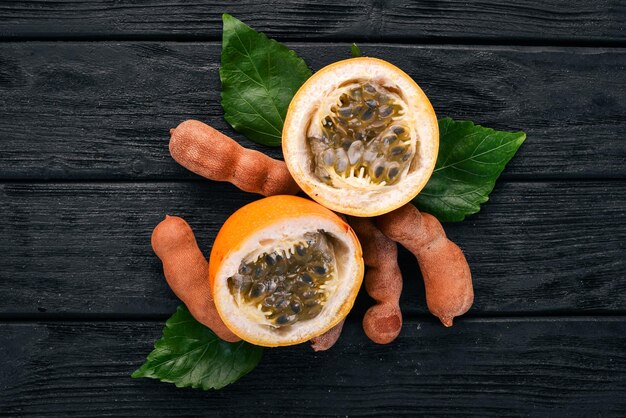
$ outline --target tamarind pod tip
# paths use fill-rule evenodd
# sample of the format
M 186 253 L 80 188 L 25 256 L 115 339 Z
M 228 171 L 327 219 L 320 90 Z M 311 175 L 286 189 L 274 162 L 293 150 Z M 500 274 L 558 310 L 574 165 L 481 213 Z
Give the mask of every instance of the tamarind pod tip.
M 325 333 L 310 340 L 311 345 L 312 349 L 316 352 L 321 351 L 325 351 L 331 348 L 336 343 L 339 338 L 343 328 L 346 319 L 344 319 L 332 328 Z
M 444 317 L 442 318 L 440 318 L 440 320 L 445 327 L 452 327 L 453 323 L 453 318 L 451 317 L 448 318 Z
M 220 339 L 229 343 L 234 343 L 242 341 L 239 337 L 229 331 L 225 332 L 223 331 L 218 334 L 217 332 L 213 331 L 217 336 Z M 202 323 L 208 328 L 210 329 L 212 328 L 208 325 L 215 325 L 213 324 L 206 324 Z
M 391 343 L 397 338 L 401 331 L 403 322 L 401 312 L 399 306 L 389 303 L 385 303 L 371 306 L 364 316 L 362 323 L 364 331 L 368 338 L 377 344 L 383 345 Z

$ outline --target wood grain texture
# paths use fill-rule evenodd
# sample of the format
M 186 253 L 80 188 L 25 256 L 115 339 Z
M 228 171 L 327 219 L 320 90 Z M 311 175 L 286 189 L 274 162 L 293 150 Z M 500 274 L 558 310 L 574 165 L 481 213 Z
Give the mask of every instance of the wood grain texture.
M 245 145 L 279 156 L 278 150 L 253 145 L 229 128 L 223 119 L 219 96 L 220 86 L 218 74 L 220 45 L 216 43 L 0 43 L 0 114 L 0 179 L 185 179 L 194 178 L 171 159 L 167 150 L 168 130 L 187 118 L 200 119 L 237 138 Z M 616 132 L 626 131 L 626 51 L 621 49 L 482 47 L 411 47 L 370 45 L 364 44 L 361 49 L 366 54 L 387 59 L 409 72 L 430 96 L 438 115 L 470 120 L 496 129 L 525 130 L 529 137 L 505 172 L 505 176 L 556 178 L 626 177 L 626 142 Z M 317 45 L 293 44 L 295 48 L 314 69 L 349 56 L 349 45 Z
M 230 213 L 258 197 L 236 190 L 231 184 L 205 182 L 24 184 L 0 184 L 0 211 L 3 215 L 0 232 L 0 313 L 5 319 L 17 315 L 38 318 L 54 315 L 102 317 L 162 317 L 170 314 L 178 303 L 165 284 L 160 263 L 150 248 L 150 232 L 166 214 L 183 216 L 195 230 L 200 248 L 208 255 L 215 235 Z M 626 313 L 626 182 L 554 182 L 520 183 L 500 183 L 481 213 L 461 223 L 444 225 L 448 234 L 465 252 L 473 273 L 476 298 L 469 315 L 616 313 Z M 399 259 L 405 282 L 401 306 L 406 316 L 426 313 L 423 287 L 416 261 L 407 251 L 401 251 Z M 354 315 L 360 317 L 371 302 L 361 294 Z
M 433 320 L 407 322 L 400 337 L 390 346 L 378 346 L 366 339 L 358 323 L 348 322 L 338 343 L 328 352 L 314 353 L 308 345 L 266 350 L 259 366 L 236 383 L 218 392 L 178 389 L 172 385 L 146 379 L 133 380 L 128 376 L 140 365 L 161 333 L 162 323 L 148 322 L 3 324 L 0 331 L 0 410 L 6 415 L 67 416 L 240 416 L 307 416 L 311 415 L 372 416 L 379 413 L 388 416 L 442 415 L 485 416 L 621 416 L 626 408 L 626 354 L 626 322 L 623 317 L 587 318 L 467 320 L 451 329 L 445 329 Z
M 9 0 L 0 2 L 0 252 L 0 416 L 301 416 L 306 415 L 623 416 L 626 410 L 626 143 L 626 6 L 622 0 L 524 0 L 501 2 L 494 0 L 347 0 L 343 1 L 261 0 L 192 2 L 181 0 Z M 498 129 L 527 131 L 528 140 L 508 167 L 483 211 L 460 224 L 445 225 L 448 235 L 464 249 L 473 272 L 476 295 L 475 307 L 449 330 L 427 313 L 417 263 L 407 251 L 400 251 L 400 263 L 405 279 L 402 300 L 405 322 L 400 338 L 390 346 L 377 346 L 365 338 L 359 322 L 371 301 L 362 293 L 337 345 L 327 353 L 313 353 L 308 345 L 266 351 L 260 366 L 236 384 L 218 392 L 202 392 L 129 376 L 149 354 L 167 318 L 179 303 L 165 283 L 160 264 L 150 247 L 150 232 L 166 213 L 184 216 L 191 224 L 206 255 L 221 224 L 235 209 L 257 198 L 228 185 L 202 181 L 173 162 L 167 151 L 168 130 L 189 117 L 206 121 L 248 146 L 280 158 L 280 151 L 256 146 L 231 130 L 222 118 L 219 95 L 220 14 L 226 11 L 294 48 L 315 69 L 350 56 L 350 43 L 357 41 L 365 54 L 391 60 L 415 78 L 431 99 L 439 115 L 471 120 Z
M 39 39 L 48 37 L 77 38 L 111 37 L 142 38 L 146 37 L 219 39 L 221 35 L 221 13 L 228 12 L 254 27 L 280 39 L 290 39 L 404 42 L 459 39 L 470 41 L 516 42 L 611 41 L 623 42 L 626 38 L 624 30 L 626 23 L 625 4 L 618 0 L 587 1 L 583 0 L 518 0 L 514 2 L 501 2 L 494 0 L 478 0 L 462 1 L 358 0 L 305 2 L 301 0 L 279 1 L 275 0 L 190 2 L 182 0 L 149 0 L 136 1 L 78 0 L 70 2 L 57 0 L 30 0 L 26 1 L 3 1 L 0 5 L 0 35 L 6 38 L 20 38 Z

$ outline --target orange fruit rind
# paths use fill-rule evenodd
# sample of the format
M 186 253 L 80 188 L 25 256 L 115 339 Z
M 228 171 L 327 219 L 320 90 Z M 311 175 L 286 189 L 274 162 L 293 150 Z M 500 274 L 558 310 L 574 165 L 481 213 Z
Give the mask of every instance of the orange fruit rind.
M 361 247 L 355 234 L 346 222 L 333 212 L 310 200 L 293 196 L 273 196 L 253 202 L 236 211 L 223 225 L 214 242 L 209 265 L 209 279 L 216 308 L 222 320 L 230 330 L 242 339 L 256 345 L 272 347 L 298 344 L 322 334 L 344 319 L 351 309 L 363 279 L 363 263 Z

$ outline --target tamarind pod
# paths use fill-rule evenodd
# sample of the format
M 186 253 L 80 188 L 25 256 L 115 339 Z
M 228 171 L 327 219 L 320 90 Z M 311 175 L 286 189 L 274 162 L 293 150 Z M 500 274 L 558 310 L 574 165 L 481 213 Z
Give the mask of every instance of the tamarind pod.
M 364 263 L 368 268 L 365 277 L 365 288 L 369 296 L 377 302 L 365 312 L 362 324 L 365 334 L 374 342 L 380 344 L 387 344 L 395 340 L 401 330 L 403 321 L 399 303 L 402 287 L 402 276 L 397 260 L 397 244 L 382 233 L 370 218 L 364 218 L 350 217 L 349 222 L 362 245 Z
M 466 258 L 460 248 L 447 238 L 441 223 L 433 216 L 427 213 L 421 213 L 413 204 L 406 204 L 400 208 L 377 218 L 377 225 L 385 235 L 399 243 L 416 256 L 424 279 L 426 300 L 430 312 L 439 318 L 446 327 L 452 326 L 454 317 L 460 316 L 469 310 L 473 302 L 474 297 L 471 274 Z
M 345 319 L 323 334 L 313 338 L 310 340 L 312 349 L 317 352 L 320 351 L 325 351 L 331 348 L 336 343 L 340 336 L 345 322 Z
M 156 226 L 152 234 L 151 241 L 152 248 L 163 264 L 164 275 L 170 287 L 176 295 L 187 307 L 194 318 L 209 328 L 221 339 L 228 342 L 235 342 L 241 339 L 231 332 L 221 320 L 214 304 L 209 285 L 208 263 L 198 247 L 193 231 L 187 222 L 179 217 L 166 215 L 165 219 Z
M 170 130 L 170 140 L 169 147 L 171 156 L 182 166 L 199 175 L 214 181 L 227 181 L 244 191 L 269 196 L 283 194 L 296 194 L 300 190 L 283 161 L 276 160 L 260 152 L 245 148 L 229 137 L 209 126 L 197 120 L 188 120 L 179 124 L 177 128 Z

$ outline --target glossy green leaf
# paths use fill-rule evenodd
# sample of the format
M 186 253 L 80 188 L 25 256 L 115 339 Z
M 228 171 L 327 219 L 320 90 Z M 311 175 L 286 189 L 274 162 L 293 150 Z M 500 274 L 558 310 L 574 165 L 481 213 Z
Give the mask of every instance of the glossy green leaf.
M 228 14 L 223 14 L 223 38 L 220 74 L 222 89 L 221 95 L 225 118 L 232 127 L 254 141 L 266 145 L 277 146 L 281 144 L 282 128 L 289 103 L 298 89 L 311 75 L 311 71 L 306 64 L 294 51 L 258 32 Z
M 362 55 L 362 53 L 360 49 L 356 43 L 353 43 L 351 47 L 351 53 L 353 58 L 361 57 Z
M 261 358 L 262 348 L 242 341 L 237 343 L 229 343 L 220 339 L 209 329 L 195 320 L 185 306 L 179 306 L 175 314 L 167 320 L 162 337 L 155 344 L 154 350 L 149 354 L 145 363 L 132 374 L 133 378 L 145 377 L 158 379 L 164 382 L 173 383 L 178 387 L 186 387 L 201 388 L 205 390 L 221 388 L 234 382 L 255 368 Z
M 439 153 L 435 169 L 426 186 L 414 200 L 415 205 L 422 210 L 432 214 L 442 221 L 462 221 L 466 216 L 479 212 L 481 204 L 485 203 L 497 180 L 502 171 L 524 141 L 527 135 L 523 132 L 505 132 L 483 127 L 468 121 L 458 121 L 448 118 L 444 118 L 439 121 L 440 139 Z

